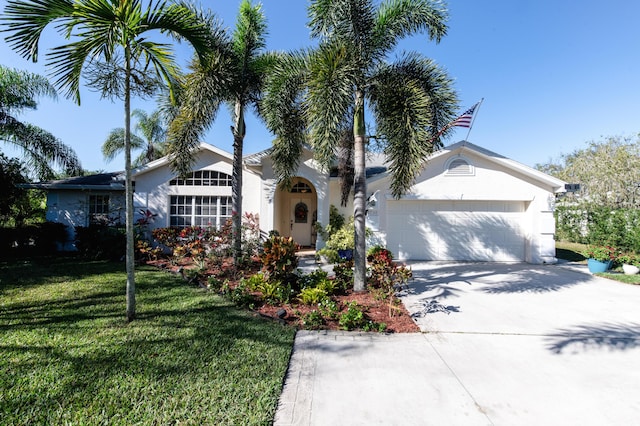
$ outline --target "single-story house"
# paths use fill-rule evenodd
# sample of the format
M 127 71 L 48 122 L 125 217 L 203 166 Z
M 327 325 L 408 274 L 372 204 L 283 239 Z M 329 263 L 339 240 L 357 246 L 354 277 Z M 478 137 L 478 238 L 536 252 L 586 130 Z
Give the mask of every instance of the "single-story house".
M 556 195 L 565 190 L 565 182 L 466 141 L 462 141 L 441 149 L 430 156 L 422 172 L 406 195 L 398 199 L 392 198 L 389 188 L 390 177 L 380 162 L 372 161 L 367 174 L 367 223 L 376 241 L 385 245 L 401 260 L 524 261 L 531 263 L 555 263 L 555 223 L 553 213 Z M 232 154 L 204 142 L 200 147 L 190 176 L 178 177 L 172 172 L 168 158 L 161 158 L 133 170 L 135 190 L 134 203 L 136 211 L 148 210 L 157 215 L 151 227 L 219 226 L 231 216 L 231 188 Z M 353 206 L 340 207 L 340 185 L 338 179 L 320 168 L 309 151 L 305 151 L 291 188 L 285 191 L 277 185 L 269 150 L 244 157 L 243 184 L 243 212 L 258 213 L 262 231 L 277 230 L 281 235 L 290 236 L 300 245 L 320 248 L 325 244 L 315 232 L 313 222 L 327 224 L 331 204 L 347 216 L 352 214 Z M 123 222 L 124 189 L 122 172 L 31 185 L 48 190 L 47 219 L 73 226 L 86 226 L 93 222 Z

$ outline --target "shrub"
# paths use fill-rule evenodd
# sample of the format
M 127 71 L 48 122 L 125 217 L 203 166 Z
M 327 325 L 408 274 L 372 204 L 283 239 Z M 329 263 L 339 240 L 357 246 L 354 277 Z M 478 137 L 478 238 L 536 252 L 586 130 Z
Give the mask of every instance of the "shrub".
M 328 278 L 328 273 L 321 269 L 316 269 L 316 270 L 308 274 L 301 276 L 298 281 L 300 288 L 303 290 L 307 288 L 318 288 L 324 290 L 328 295 L 332 295 L 336 293 L 338 287 L 337 283 L 333 280 Z
M 316 269 L 308 274 L 301 276 L 299 279 L 300 288 L 317 287 L 320 283 L 328 278 L 328 273 L 321 269 Z
M 380 247 L 375 247 L 370 250 L 367 260 L 369 263 L 369 275 L 368 284 L 370 288 L 379 289 L 386 295 L 386 298 L 390 299 L 394 296 L 396 291 L 400 289 L 411 277 L 412 273 L 410 269 L 403 265 L 399 265 L 394 262 L 392 253 L 387 249 Z
M 174 249 L 178 242 L 179 228 L 167 227 L 165 228 L 157 228 L 152 230 L 152 235 L 155 241 L 160 244 L 170 249 Z
M 339 311 L 337 302 L 328 298 L 318 303 L 318 307 L 323 317 L 328 319 L 335 320 L 338 318 Z
M 263 281 L 257 285 L 257 289 L 262 295 L 265 302 L 269 304 L 281 304 L 288 303 L 292 292 L 291 286 L 288 284 L 284 284 L 279 281 Z
M 347 304 L 347 310 L 339 315 L 339 324 L 340 328 L 347 331 L 356 329 L 361 328 L 366 324 L 367 320 L 364 314 L 363 308 L 354 301 Z
M 263 252 L 261 256 L 261 260 L 263 267 L 263 271 L 266 273 L 269 280 L 288 282 L 295 281 L 293 272 L 297 269 L 298 263 L 298 258 L 296 254 L 298 247 L 291 237 L 272 236 L 263 243 Z
M 616 260 L 618 254 L 617 250 L 613 247 L 609 246 L 596 246 L 590 245 L 585 249 L 581 253 L 584 257 L 594 259 L 598 261 L 604 262 Z
M 334 271 L 335 277 L 334 281 L 336 285 L 336 287 L 343 291 L 345 291 L 350 288 L 353 284 L 353 278 L 354 274 L 353 267 L 354 263 L 352 259 L 351 261 L 344 262 L 336 264 L 333 269 Z
M 316 305 L 321 303 L 326 300 L 329 300 L 329 295 L 324 289 L 320 288 L 307 287 L 301 290 L 298 296 L 299 301 L 303 304 L 308 305 Z
M 255 299 L 243 281 L 240 281 L 236 287 L 232 288 L 229 286 L 228 282 L 224 283 L 221 290 L 222 295 L 237 305 L 241 307 L 251 307 L 255 304 Z
M 252 275 L 248 278 L 244 278 L 243 280 L 245 284 L 249 289 L 253 291 L 257 291 L 259 287 L 262 283 L 266 282 L 267 280 L 264 274 L 260 272 L 257 273 Z
M 122 259 L 125 254 L 126 241 L 124 228 L 104 225 L 91 225 L 88 227 L 75 227 L 76 237 L 75 243 L 80 255 L 90 259 L 99 259 L 118 260 Z
M 313 310 L 303 314 L 297 313 L 300 317 L 300 324 L 303 329 L 312 330 L 316 330 L 322 328 L 324 324 L 324 320 L 322 314 L 317 310 Z

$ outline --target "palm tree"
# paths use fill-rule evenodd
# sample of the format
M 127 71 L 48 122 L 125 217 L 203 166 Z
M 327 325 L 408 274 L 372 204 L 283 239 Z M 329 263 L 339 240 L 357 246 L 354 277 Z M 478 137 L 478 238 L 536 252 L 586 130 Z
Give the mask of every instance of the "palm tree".
M 441 140 L 447 133 L 437 131 L 453 118 L 457 100 L 451 80 L 436 64 L 416 53 L 406 53 L 390 64 L 387 59 L 402 38 L 415 33 L 426 33 L 430 40 L 438 41 L 445 35 L 447 12 L 439 2 L 427 0 L 388 0 L 380 3 L 369 0 L 315 0 L 309 5 L 311 35 L 319 40 L 318 49 L 291 54 L 277 65 L 269 80 L 263 107 L 267 125 L 276 136 L 273 148 L 275 169 L 281 181 L 287 182 L 296 172 L 303 143 L 309 143 L 320 163 L 328 168 L 337 155 L 353 158 L 355 256 L 354 291 L 365 290 L 366 255 L 365 236 L 365 206 L 366 200 L 365 153 L 368 140 L 364 111 L 371 110 L 375 124 L 375 139 L 384 149 L 389 166 L 392 194 L 398 198 L 408 189 L 422 168 L 427 156 L 441 145 Z
M 265 47 L 266 21 L 259 5 L 253 6 L 249 0 L 243 0 L 240 5 L 237 23 L 233 35 L 226 46 L 221 46 L 215 55 L 208 56 L 206 61 L 193 61 L 192 72 L 187 75 L 178 115 L 172 123 L 169 130 L 169 149 L 171 153 L 175 170 L 182 174 L 189 173 L 193 160 L 192 152 L 198 147 L 202 134 L 214 123 L 220 104 L 227 104 L 232 114 L 233 125 L 231 129 L 233 137 L 232 208 L 234 261 L 236 265 L 242 253 L 241 223 L 242 217 L 242 167 L 243 145 L 246 132 L 245 115 L 247 108 L 253 107 L 257 109 L 265 74 L 275 55 L 263 52 Z
M 39 75 L 5 67 L 0 64 L 0 140 L 19 148 L 23 151 L 25 164 L 29 170 L 33 170 L 35 175 L 42 180 L 54 178 L 55 173 L 52 167 L 56 165 L 62 168 L 65 174 L 76 175 L 82 172 L 79 160 L 73 150 L 64 144 L 49 132 L 34 125 L 20 121 L 15 117 L 26 109 L 37 109 L 36 97 L 47 96 L 55 99 L 57 95 L 55 89 L 45 77 Z
M 69 43 L 53 48 L 47 56 L 55 80 L 54 84 L 80 104 L 80 82 L 85 66 L 97 68 L 98 79 L 93 82 L 102 82 L 103 93 L 124 97 L 124 133 L 126 188 L 126 256 L 127 282 L 126 292 L 127 302 L 126 315 L 129 322 L 135 318 L 135 296 L 133 190 L 131 176 L 131 115 L 130 106 L 132 91 L 136 91 L 135 82 L 152 73 L 172 87 L 179 74 L 169 45 L 151 41 L 148 37 L 155 30 L 168 36 L 187 40 L 199 54 L 204 54 L 212 43 L 213 33 L 192 9 L 184 4 L 149 1 L 145 10 L 141 0 L 97 0 L 85 1 L 63 0 L 9 0 L 5 8 L 2 23 L 11 34 L 5 38 L 13 49 L 26 58 L 37 61 L 40 37 L 45 28 L 51 24 Z
M 140 109 L 134 109 L 131 115 L 138 120 L 133 130 L 136 132 L 131 134 L 131 149 L 142 149 L 143 151 L 133 162 L 133 166 L 139 166 L 146 163 L 160 158 L 166 155 L 166 131 L 161 113 L 157 110 L 150 114 Z M 124 128 L 116 128 L 110 132 L 107 139 L 103 144 L 101 150 L 106 161 L 111 161 L 124 150 Z

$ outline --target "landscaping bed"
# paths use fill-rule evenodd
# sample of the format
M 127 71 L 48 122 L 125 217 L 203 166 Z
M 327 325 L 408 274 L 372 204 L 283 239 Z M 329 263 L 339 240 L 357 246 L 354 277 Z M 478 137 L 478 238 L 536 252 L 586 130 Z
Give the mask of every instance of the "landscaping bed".
M 182 276 L 187 281 L 225 296 L 241 306 L 262 317 L 300 329 L 316 329 L 337 330 L 346 329 L 339 322 L 340 315 L 345 315 L 354 302 L 361 308 L 364 316 L 363 320 L 371 326 L 365 331 L 381 331 L 389 333 L 411 333 L 420 331 L 401 301 L 395 295 L 390 301 L 375 291 L 353 292 L 350 288 L 338 294 L 334 294 L 329 298 L 337 305 L 333 316 L 324 318 L 320 323 L 308 321 L 312 312 L 317 310 L 317 306 L 307 305 L 293 300 L 288 303 L 266 303 L 264 296 L 260 291 L 250 290 L 240 297 L 238 289 L 242 281 L 260 273 L 262 266 L 258 259 L 254 258 L 252 262 L 244 265 L 241 270 L 234 271 L 232 259 L 228 257 L 215 268 L 208 268 L 200 273 L 190 272 L 197 269 L 197 260 L 186 257 L 177 262 L 170 262 L 166 259 L 146 261 L 147 264 Z M 378 326 L 384 323 L 384 328 Z

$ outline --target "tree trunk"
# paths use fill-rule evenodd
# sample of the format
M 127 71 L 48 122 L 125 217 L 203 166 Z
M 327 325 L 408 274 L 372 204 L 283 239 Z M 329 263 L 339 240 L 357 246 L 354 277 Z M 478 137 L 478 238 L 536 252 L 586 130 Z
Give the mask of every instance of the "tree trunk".
M 365 229 L 366 195 L 365 154 L 365 147 L 366 139 L 364 107 L 364 93 L 360 90 L 356 90 L 356 107 L 354 121 L 354 229 L 355 234 L 354 261 L 354 291 L 359 292 L 366 290 L 366 250 Z
M 125 73 L 124 102 L 125 116 L 124 139 L 125 163 L 125 186 L 126 208 L 126 272 L 127 276 L 126 289 L 126 317 L 128 322 L 134 321 L 136 314 L 135 285 L 135 270 L 133 207 L 133 192 L 131 162 L 131 134 L 130 129 L 131 125 L 130 110 L 130 80 L 131 76 L 130 61 L 130 49 L 128 45 L 125 48 Z
M 237 266 L 242 256 L 242 184 L 243 186 L 242 172 L 243 140 L 246 132 L 244 118 L 244 105 L 240 102 L 236 102 L 235 107 L 235 125 L 232 129 L 234 140 L 233 146 L 234 150 L 233 155 L 232 188 L 232 220 L 233 254 L 234 265 Z

